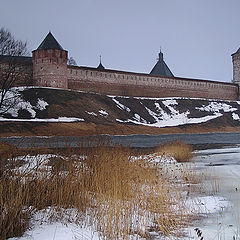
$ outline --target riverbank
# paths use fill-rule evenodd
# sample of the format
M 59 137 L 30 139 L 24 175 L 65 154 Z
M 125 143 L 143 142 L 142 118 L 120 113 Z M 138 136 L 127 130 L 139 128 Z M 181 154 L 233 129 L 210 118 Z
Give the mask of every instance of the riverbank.
M 103 134 L 116 135 L 148 134 L 154 135 L 167 134 L 174 134 L 197 133 L 203 133 L 226 132 L 240 132 L 240 127 L 232 126 L 220 126 L 209 123 L 205 123 L 194 125 L 185 125 L 177 127 L 168 127 L 160 128 L 154 127 L 142 126 L 127 124 L 100 124 L 79 122 L 69 123 L 58 123 L 36 122 L 25 122 L 27 121 L 17 122 L 6 121 L 4 122 L 0 122 L 0 137 L 17 136 L 78 136 L 101 135 Z

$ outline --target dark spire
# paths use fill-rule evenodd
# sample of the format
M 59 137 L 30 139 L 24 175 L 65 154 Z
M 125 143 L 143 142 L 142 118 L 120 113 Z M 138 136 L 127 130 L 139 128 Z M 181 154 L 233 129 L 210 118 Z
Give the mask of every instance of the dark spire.
M 54 37 L 50 31 L 48 34 L 42 42 L 37 49 L 38 50 L 54 49 L 60 50 L 64 50 Z
M 168 67 L 166 63 L 165 63 L 163 58 L 163 54 L 160 49 L 158 61 L 157 62 L 153 68 L 150 73 L 150 75 L 157 75 L 169 77 L 174 77 L 174 76 L 171 71 Z
M 240 47 L 236 52 L 231 55 L 240 54 Z
M 101 55 L 99 56 L 100 58 L 100 62 L 97 68 L 98 69 L 102 70 L 106 68 L 102 65 L 101 60 Z

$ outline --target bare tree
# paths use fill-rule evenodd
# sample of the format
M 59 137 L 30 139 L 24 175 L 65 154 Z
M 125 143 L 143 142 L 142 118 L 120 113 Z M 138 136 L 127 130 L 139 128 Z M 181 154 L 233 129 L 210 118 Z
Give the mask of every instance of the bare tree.
M 68 60 L 67 64 L 69 65 L 76 66 L 77 66 L 77 64 L 73 57 L 70 57 Z
M 31 58 L 23 56 L 30 56 L 27 47 L 27 43 L 19 40 L 15 40 L 15 39 L 9 31 L 9 30 L 0 27 L 0 116 L 4 113 L 15 104 L 16 93 L 15 95 L 13 90 L 11 90 L 12 87 L 17 85 L 17 83 L 24 83 L 24 85 L 28 85 L 25 83 L 30 80 L 32 76 L 31 62 Z

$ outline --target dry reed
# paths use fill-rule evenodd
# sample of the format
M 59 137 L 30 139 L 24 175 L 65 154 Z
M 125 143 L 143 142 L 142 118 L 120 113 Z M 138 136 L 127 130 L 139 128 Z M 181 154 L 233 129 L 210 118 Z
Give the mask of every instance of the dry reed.
M 173 142 L 162 144 L 164 145 L 160 145 L 156 151 L 158 154 L 163 155 L 170 156 L 177 160 L 179 162 L 186 162 L 190 161 L 192 157 L 192 153 L 193 149 L 191 145 L 185 143 L 180 141 L 173 141 Z
M 53 207 L 60 210 L 72 208 L 77 210 L 78 214 L 75 220 L 82 223 L 83 219 L 93 226 L 107 239 L 128 239 L 130 235 L 136 234 L 147 237 L 148 229 L 153 228 L 161 234 L 167 235 L 181 226 L 187 221 L 184 211 L 184 198 L 182 194 L 182 190 L 171 175 L 171 178 L 166 169 L 157 167 L 150 166 L 143 161 L 131 161 L 131 152 L 129 148 L 115 147 L 100 146 L 91 148 L 91 151 L 84 152 L 88 157 L 80 157 L 83 153 L 82 151 L 73 154 L 70 149 L 61 154 L 63 156 L 57 156 L 49 158 L 47 164 L 44 161 L 37 164 L 33 172 L 30 168 L 22 172 L 16 168 L 9 168 L 7 163 L 0 177 L 0 239 L 4 239 L 8 237 L 19 236 L 28 228 L 28 221 L 31 216 L 33 210 L 39 210 Z M 172 206 L 176 206 L 182 211 L 176 211 L 176 207 Z

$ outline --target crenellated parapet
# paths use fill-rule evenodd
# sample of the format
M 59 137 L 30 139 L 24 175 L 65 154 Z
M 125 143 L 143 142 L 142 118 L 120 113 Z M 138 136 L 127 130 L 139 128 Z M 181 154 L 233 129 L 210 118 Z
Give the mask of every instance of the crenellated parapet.
M 68 66 L 68 85 L 70 89 L 80 90 L 100 93 L 110 95 L 136 96 L 155 97 L 182 97 L 205 98 L 215 99 L 236 100 L 238 97 L 238 85 L 230 83 L 219 82 L 206 80 L 190 79 L 185 78 L 169 77 L 155 76 L 147 74 L 120 71 L 110 70 L 100 70 L 95 68 Z

